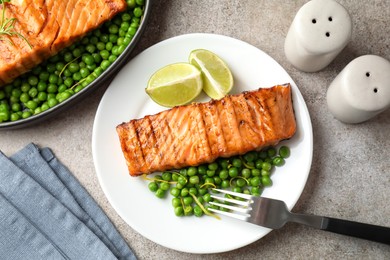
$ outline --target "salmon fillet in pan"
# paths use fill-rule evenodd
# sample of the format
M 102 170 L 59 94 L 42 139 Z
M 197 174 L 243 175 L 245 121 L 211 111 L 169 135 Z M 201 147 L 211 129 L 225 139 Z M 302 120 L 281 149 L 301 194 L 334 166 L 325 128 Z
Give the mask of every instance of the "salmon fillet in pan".
M 16 17 L 15 30 L 27 39 L 28 43 L 20 37 L 1 35 L 0 40 L 0 86 L 10 82 L 20 75 L 28 71 L 46 59 L 56 54 L 62 49 L 69 46 L 88 32 L 99 27 L 103 23 L 126 9 L 126 2 L 123 0 L 13 0 L 4 4 L 5 8 L 5 18 L 11 19 Z M 0 3 L 0 8 L 4 7 Z
M 296 123 L 293 108 L 291 86 L 287 84 L 245 92 L 237 95 L 229 95 L 220 100 L 215 100 L 205 103 L 198 103 L 182 106 L 178 106 L 154 115 L 150 115 L 121 124 L 116 128 L 130 175 L 134 176 L 172 169 L 178 169 L 188 166 L 194 166 L 211 162 L 220 157 L 228 157 L 243 154 L 252 150 L 260 149 L 268 146 L 275 145 L 282 140 L 291 138 L 296 131 Z

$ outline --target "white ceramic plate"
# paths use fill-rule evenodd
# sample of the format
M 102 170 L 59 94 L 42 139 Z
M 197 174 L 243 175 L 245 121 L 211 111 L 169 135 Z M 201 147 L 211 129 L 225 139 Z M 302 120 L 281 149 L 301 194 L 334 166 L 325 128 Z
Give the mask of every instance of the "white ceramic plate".
M 229 65 L 235 80 L 234 93 L 291 82 L 293 90 L 293 99 L 298 128 L 294 138 L 283 142 L 291 148 L 291 155 L 284 166 L 278 169 L 272 177 L 273 186 L 263 191 L 263 196 L 284 200 L 290 209 L 294 206 L 301 194 L 307 180 L 311 165 L 313 145 L 311 122 L 307 108 L 299 90 L 289 75 L 276 61 L 260 50 L 242 41 L 225 36 L 210 34 L 189 34 L 168 39 L 149 48 L 138 55 L 122 69 L 105 93 L 98 108 L 93 129 L 92 149 L 94 162 L 98 178 L 104 192 L 112 206 L 128 225 L 145 237 L 161 245 L 175 250 L 192 253 L 213 253 L 229 251 L 249 244 L 265 236 L 271 230 L 225 217 L 220 220 L 210 217 L 176 217 L 171 206 L 171 197 L 161 200 L 147 189 L 148 182 L 142 179 L 129 176 L 115 128 L 118 124 L 166 109 L 155 104 L 144 91 L 150 76 L 158 69 L 170 63 L 187 61 L 190 51 L 200 48 L 208 49 L 221 57 Z M 198 101 L 208 101 L 207 97 L 203 94 Z

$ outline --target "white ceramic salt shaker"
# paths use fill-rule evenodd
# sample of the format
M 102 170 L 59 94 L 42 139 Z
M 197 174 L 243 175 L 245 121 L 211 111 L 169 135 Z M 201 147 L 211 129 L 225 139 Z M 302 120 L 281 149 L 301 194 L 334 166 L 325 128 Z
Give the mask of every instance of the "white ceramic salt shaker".
M 361 123 L 390 108 L 390 62 L 384 58 L 374 55 L 365 55 L 357 58 L 350 62 L 336 77 L 330 85 L 327 92 L 327 102 L 330 112 L 339 120 L 345 123 Z
M 313 72 L 321 70 L 331 63 L 334 59 L 350 41 L 352 33 L 352 22 L 348 11 L 340 4 L 333 0 L 311 0 L 300 8 L 293 21 L 286 36 L 284 48 L 286 57 L 291 64 L 298 69 L 305 72 Z

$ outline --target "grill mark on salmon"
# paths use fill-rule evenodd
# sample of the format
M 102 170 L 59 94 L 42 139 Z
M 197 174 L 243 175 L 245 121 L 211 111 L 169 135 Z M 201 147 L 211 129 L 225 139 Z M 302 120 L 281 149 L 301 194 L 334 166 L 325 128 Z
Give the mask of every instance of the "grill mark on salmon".
M 31 45 L 31 49 L 26 41 L 16 36 L 10 37 L 4 35 L 0 42 L 0 86 L 9 83 L 22 74 L 25 73 L 48 58 L 55 55 L 62 49 L 69 46 L 77 40 L 81 38 L 87 33 L 97 28 L 103 23 L 126 9 L 126 2 L 123 0 L 69 0 L 65 1 L 51 0 L 15 0 L 5 3 L 5 18 L 16 18 L 15 30 L 25 37 Z M 2 7 L 0 4 L 0 12 L 2 12 Z M 12 43 L 7 42 L 9 39 Z
M 291 138 L 295 134 L 296 124 L 293 108 L 291 86 L 287 84 L 245 92 L 237 95 L 229 95 L 220 100 L 215 100 L 205 103 L 197 103 L 173 108 L 154 115 L 150 115 L 121 124 L 116 127 L 122 150 L 131 176 L 137 176 L 154 172 L 199 165 L 205 163 L 209 163 L 220 157 L 227 157 L 243 154 L 252 150 L 259 149 L 276 144 L 282 140 Z

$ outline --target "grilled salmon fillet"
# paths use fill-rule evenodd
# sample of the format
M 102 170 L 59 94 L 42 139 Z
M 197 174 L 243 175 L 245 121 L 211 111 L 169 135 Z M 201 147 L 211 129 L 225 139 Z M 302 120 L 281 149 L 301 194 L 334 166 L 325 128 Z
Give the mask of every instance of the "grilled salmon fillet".
M 255 91 L 249 91 L 236 95 L 229 95 L 220 100 L 215 100 L 205 103 L 198 103 L 182 106 L 178 106 L 154 115 L 150 115 L 121 124 L 116 127 L 124 156 L 131 176 L 137 176 L 154 172 L 199 165 L 205 163 L 209 163 L 220 157 L 228 157 L 245 153 L 256 149 L 260 149 L 271 145 L 275 145 L 282 140 L 291 138 L 296 130 L 296 123 L 293 108 L 291 86 L 287 85 L 279 85 L 269 88 L 261 88 Z
M 5 18 L 11 19 L 16 17 L 15 31 L 19 33 L 25 37 L 31 46 L 26 41 L 19 37 L 2 35 L 0 38 L 0 86 L 10 82 L 20 75 L 28 71 L 49 57 L 54 55 L 64 48 L 70 45 L 90 31 L 96 28 L 104 22 L 110 19 L 120 12 L 126 10 L 126 2 L 123 0 L 13 0 L 10 2 L 5 3 Z

